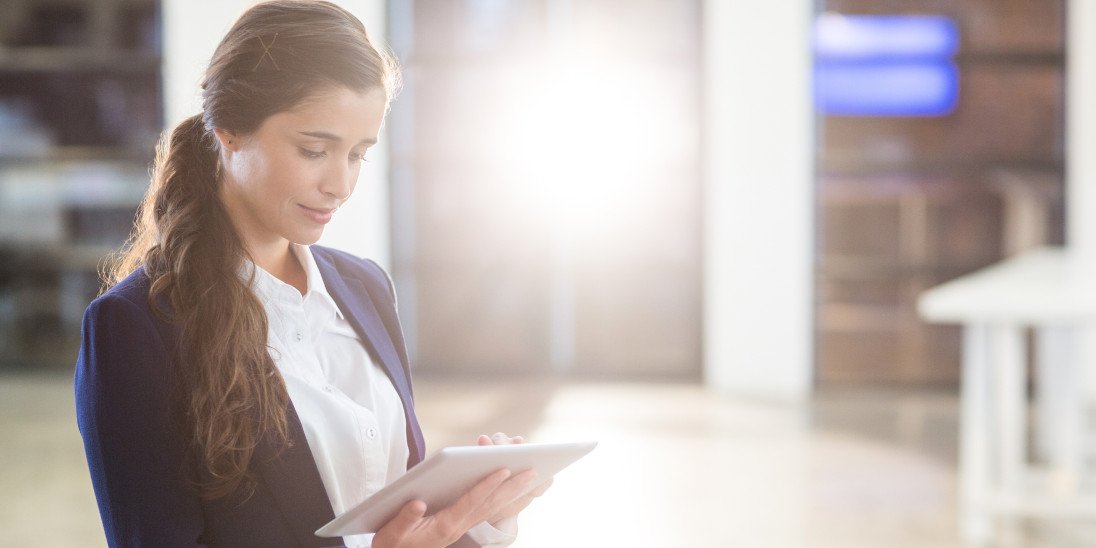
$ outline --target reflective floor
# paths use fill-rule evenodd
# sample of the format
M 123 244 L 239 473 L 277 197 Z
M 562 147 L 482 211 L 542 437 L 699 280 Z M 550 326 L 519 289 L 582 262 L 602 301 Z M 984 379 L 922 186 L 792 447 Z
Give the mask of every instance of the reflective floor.
M 580 547 L 960 547 L 955 519 L 956 397 L 947 393 L 867 390 L 825 391 L 808 404 L 793 406 L 748 401 L 716 395 L 692 384 L 564 383 L 549 381 L 419 379 L 416 386 L 419 412 L 431 448 L 472 442 L 477 434 L 501 430 L 539 441 L 599 440 L 598 449 L 559 475 L 552 489 L 523 514 L 517 548 Z M 9 375 L 0 378 L 0 546 L 104 546 L 74 417 L 69 376 Z M 1025 521 L 991 546 L 1047 548 L 1096 546 L 1096 524 L 1059 521 Z

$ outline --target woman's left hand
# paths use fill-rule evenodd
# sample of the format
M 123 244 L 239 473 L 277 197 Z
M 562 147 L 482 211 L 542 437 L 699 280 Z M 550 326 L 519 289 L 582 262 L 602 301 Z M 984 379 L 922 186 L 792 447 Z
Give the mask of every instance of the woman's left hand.
M 516 516 L 536 498 L 543 494 L 551 485 L 553 481 L 551 477 L 549 479 L 513 501 L 487 520 L 493 527 L 502 520 Z M 518 444 L 524 443 L 524 438 L 520 436 L 510 437 L 500 431 L 490 436 L 486 435 L 480 435 L 477 441 L 479 446 Z

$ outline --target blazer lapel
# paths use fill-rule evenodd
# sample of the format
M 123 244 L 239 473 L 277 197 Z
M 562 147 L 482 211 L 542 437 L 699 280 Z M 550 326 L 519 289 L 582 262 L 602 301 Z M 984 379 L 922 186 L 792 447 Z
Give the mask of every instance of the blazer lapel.
M 291 447 L 283 448 L 267 440 L 258 448 L 254 457 L 259 472 L 278 508 L 286 517 L 300 546 L 327 546 L 337 539 L 317 538 L 315 531 L 335 517 L 323 483 L 315 463 L 298 415 L 291 401 L 287 410 L 287 417 Z
M 424 456 L 424 443 L 421 433 L 417 429 L 411 428 L 411 424 L 417 424 L 410 382 L 391 337 L 374 303 L 376 299 L 362 281 L 356 278 L 345 278 L 339 274 L 333 265 L 319 255 L 314 255 L 323 280 L 330 295 L 349 320 L 354 330 L 358 334 L 372 358 L 381 366 L 393 383 L 401 399 L 405 413 L 408 437 L 412 444 L 408 465 L 409 467 L 421 461 Z

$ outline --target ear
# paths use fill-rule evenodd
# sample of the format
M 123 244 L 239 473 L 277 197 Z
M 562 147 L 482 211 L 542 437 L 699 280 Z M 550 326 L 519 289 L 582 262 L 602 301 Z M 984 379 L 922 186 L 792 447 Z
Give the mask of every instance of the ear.
M 214 133 L 222 148 L 228 150 L 235 152 L 241 147 L 241 138 L 235 133 L 229 130 L 219 128 L 215 128 Z

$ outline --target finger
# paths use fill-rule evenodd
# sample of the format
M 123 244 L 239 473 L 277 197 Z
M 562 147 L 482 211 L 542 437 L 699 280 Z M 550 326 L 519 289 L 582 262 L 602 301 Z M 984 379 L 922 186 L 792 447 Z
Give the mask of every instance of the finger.
M 492 514 L 491 522 L 494 523 L 502 519 L 516 516 L 527 507 L 537 498 L 543 494 L 551 485 L 553 480 L 551 478 L 541 483 L 531 491 L 521 496 Z
M 518 500 L 536 478 L 536 471 L 528 470 L 522 473 L 512 477 L 501 484 L 482 502 L 481 506 L 469 514 L 469 526 L 485 521 L 492 523 L 503 517 L 516 514 L 520 509 L 516 510 L 510 514 L 503 512 Z
M 485 515 L 482 508 L 499 487 L 511 477 L 511 472 L 507 469 L 500 469 L 486 477 L 474 486 L 451 505 L 434 515 L 438 520 L 455 527 L 463 527 L 466 523 L 470 526 L 483 520 Z
M 389 523 L 395 525 L 397 530 L 401 529 L 408 530 L 419 520 L 424 516 L 427 509 L 425 502 L 418 500 L 412 500 L 404 505 L 396 517 L 392 519 Z
M 425 514 L 427 507 L 423 501 L 414 500 L 405 504 L 397 515 L 386 523 L 377 533 L 375 539 L 375 546 L 382 546 L 399 541 L 416 527 Z
M 516 436 L 512 438 L 511 439 L 512 443 L 516 444 L 520 444 L 525 442 L 525 439 L 521 436 Z
M 529 506 L 536 497 L 528 496 L 523 496 L 500 510 L 496 513 L 492 515 L 495 516 L 488 522 L 495 523 L 504 519 L 518 516 L 523 510 Z
M 554 481 L 554 478 L 550 478 L 545 481 L 535 488 L 530 493 L 534 498 L 542 495 L 550 488 Z
M 494 444 L 491 437 L 487 435 L 480 435 L 477 439 L 477 444 L 481 446 L 490 445 Z
M 537 477 L 537 473 L 533 470 L 527 470 L 512 477 L 498 487 L 484 504 L 489 508 L 489 515 L 493 515 L 519 498 L 523 496 L 536 481 Z
M 504 433 L 500 432 L 497 432 L 491 436 L 491 438 L 495 445 L 503 445 L 510 444 L 512 439 Z

